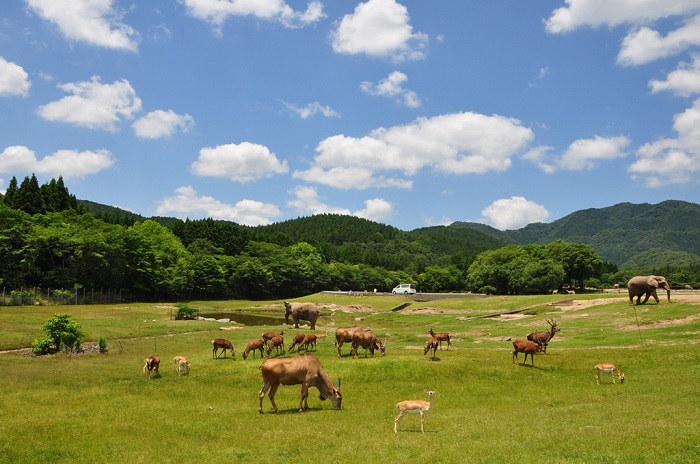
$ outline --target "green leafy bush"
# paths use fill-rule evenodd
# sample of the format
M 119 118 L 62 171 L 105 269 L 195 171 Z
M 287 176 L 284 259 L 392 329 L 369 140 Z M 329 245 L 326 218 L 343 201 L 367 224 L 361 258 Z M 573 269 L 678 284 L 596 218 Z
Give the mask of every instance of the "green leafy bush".
M 195 314 L 197 310 L 184 303 L 179 303 L 175 305 L 178 309 L 176 316 L 176 320 L 193 319 Z
M 62 350 L 69 351 L 76 351 L 80 349 L 84 335 L 79 324 L 69 320 L 70 316 L 66 314 L 56 314 L 46 322 L 42 328 L 47 335 L 46 338 L 35 340 L 32 345 L 33 349 L 36 354 L 45 354 Z
M 51 351 L 52 345 L 52 340 L 46 337 L 42 337 L 35 340 L 32 344 L 32 350 L 34 354 L 38 355 L 42 355 L 47 354 Z

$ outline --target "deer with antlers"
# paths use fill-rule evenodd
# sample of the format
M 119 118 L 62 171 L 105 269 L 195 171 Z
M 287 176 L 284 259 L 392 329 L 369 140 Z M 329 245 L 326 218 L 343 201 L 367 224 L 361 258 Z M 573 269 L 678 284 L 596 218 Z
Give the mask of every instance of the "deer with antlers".
M 555 334 L 561 330 L 553 319 L 547 319 L 546 321 L 550 326 L 550 332 L 541 331 L 537 332 L 533 332 L 527 335 L 527 340 L 531 341 L 543 347 L 543 352 L 547 355 L 547 347 L 549 342 L 553 338 Z
M 396 404 L 396 407 L 398 414 L 394 422 L 394 430 L 397 434 L 397 427 L 402 417 L 408 413 L 420 414 L 421 422 L 421 432 L 424 432 L 424 415 L 431 407 L 435 392 L 436 391 L 429 391 L 427 389 L 423 390 L 429 395 L 429 401 L 419 400 L 410 400 L 402 401 Z

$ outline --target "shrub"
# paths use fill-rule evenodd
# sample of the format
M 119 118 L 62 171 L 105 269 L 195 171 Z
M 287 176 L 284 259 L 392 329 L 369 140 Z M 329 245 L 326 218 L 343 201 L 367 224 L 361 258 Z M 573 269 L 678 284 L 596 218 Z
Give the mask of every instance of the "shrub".
M 176 316 L 176 320 L 194 319 L 194 315 L 197 310 L 191 307 L 184 303 L 179 303 L 175 306 L 179 309 Z
M 69 321 L 70 316 L 66 314 L 56 314 L 46 322 L 42 328 L 47 335 L 46 339 L 37 339 L 32 345 L 36 353 L 35 346 L 40 349 L 42 355 L 44 354 L 61 350 L 72 351 L 80 349 L 84 335 L 79 324 L 75 322 Z
M 52 345 L 52 340 L 46 337 L 42 337 L 35 340 L 32 344 L 32 350 L 34 354 L 38 355 L 42 355 L 47 354 L 51 351 Z
M 98 344 L 99 352 L 102 353 L 106 353 L 109 349 L 107 345 L 107 342 L 104 336 L 100 336 L 98 340 Z

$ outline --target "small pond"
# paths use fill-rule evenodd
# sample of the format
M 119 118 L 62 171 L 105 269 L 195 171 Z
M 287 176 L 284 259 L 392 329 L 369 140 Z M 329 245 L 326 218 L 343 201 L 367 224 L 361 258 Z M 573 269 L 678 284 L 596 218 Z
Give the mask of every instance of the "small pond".
M 238 312 L 222 312 L 208 313 L 200 312 L 199 317 L 215 319 L 229 319 L 233 322 L 247 326 L 270 326 L 281 325 L 285 322 L 284 317 Z

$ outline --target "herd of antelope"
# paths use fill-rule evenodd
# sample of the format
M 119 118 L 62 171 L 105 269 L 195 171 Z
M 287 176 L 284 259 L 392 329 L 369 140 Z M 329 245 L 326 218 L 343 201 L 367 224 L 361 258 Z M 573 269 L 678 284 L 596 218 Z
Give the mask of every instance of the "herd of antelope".
M 318 357 L 308 352 L 315 351 L 318 340 L 325 340 L 327 334 L 310 334 L 298 333 L 294 335 L 290 344 L 285 350 L 284 329 L 279 332 L 265 332 L 261 336 L 248 342 L 242 356 L 245 361 L 252 352 L 254 359 L 258 351 L 262 362 L 259 368 L 263 379 L 263 386 L 259 393 L 259 413 L 263 412 L 263 399 L 267 394 L 275 412 L 279 412 L 274 398 L 279 385 L 302 385 L 299 412 L 308 409 L 308 388 L 312 386 L 318 388 L 321 400 L 330 399 L 335 408 L 340 409 L 342 400 L 339 378 L 337 389 L 323 367 Z M 386 344 L 370 330 L 355 326 L 336 329 L 335 342 L 338 357 L 342 357 L 341 347 L 346 343 L 351 345 L 351 358 L 357 358 L 359 347 L 363 348 L 365 358 L 368 350 L 373 357 L 376 349 L 386 356 Z M 529 333 L 525 339 L 513 339 L 512 362 L 516 364 L 519 352 L 525 354 L 523 365 L 526 365 L 528 355 L 534 368 L 534 353 L 547 353 L 548 344 L 560 330 L 555 320 L 547 319 L 549 330 Z M 431 408 L 435 391 L 426 389 L 429 400 L 411 400 L 401 401 L 396 404 L 397 415 L 394 420 L 395 433 L 403 416 L 411 413 L 420 415 L 422 433 L 424 429 L 424 415 Z M 447 351 L 452 349 L 451 335 L 447 332 L 434 332 L 432 326 L 427 333 L 430 337 L 424 349 L 424 355 L 431 351 L 430 360 L 437 360 L 436 353 L 445 341 Z M 217 338 L 212 341 L 212 359 L 219 359 L 229 351 L 231 360 L 235 360 L 236 353 L 231 340 Z M 603 363 L 595 365 L 597 385 L 601 380 L 601 374 L 608 374 L 615 384 L 613 374 L 617 374 L 621 384 L 626 379 L 615 364 Z M 159 377 L 160 357 L 153 355 L 144 360 L 143 372 L 148 374 L 148 378 Z M 179 376 L 190 374 L 190 363 L 186 357 L 178 355 L 173 358 L 173 366 Z M 296 348 L 296 356 L 274 357 L 292 353 Z

